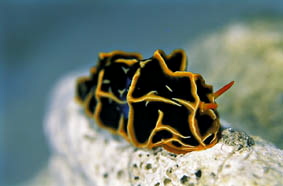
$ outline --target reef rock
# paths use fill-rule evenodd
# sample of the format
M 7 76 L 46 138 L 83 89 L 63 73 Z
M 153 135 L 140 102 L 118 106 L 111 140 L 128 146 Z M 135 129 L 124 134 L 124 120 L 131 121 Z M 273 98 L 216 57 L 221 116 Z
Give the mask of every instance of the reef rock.
M 45 128 L 52 151 L 52 155 L 50 159 L 48 169 L 49 178 L 49 183 L 60 186 L 65 185 L 74 185 L 78 186 L 91 185 L 101 186 L 106 185 L 113 186 L 150 185 L 154 186 L 171 185 L 283 185 L 283 151 L 263 140 L 258 137 L 250 137 L 244 132 L 229 128 L 222 131 L 222 137 L 218 144 L 207 150 L 191 152 L 184 155 L 178 155 L 170 153 L 161 148 L 157 148 L 153 150 L 135 148 L 123 139 L 117 136 L 112 135 L 103 129 L 98 128 L 93 119 L 87 117 L 80 106 L 74 102 L 74 96 L 75 78 L 81 74 L 73 74 L 66 77 L 59 82 L 51 98 L 51 102 L 45 122 Z

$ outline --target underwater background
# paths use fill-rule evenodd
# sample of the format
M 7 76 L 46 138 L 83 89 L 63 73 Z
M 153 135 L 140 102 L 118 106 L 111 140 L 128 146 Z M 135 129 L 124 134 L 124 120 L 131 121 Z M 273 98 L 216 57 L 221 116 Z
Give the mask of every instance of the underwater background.
M 214 56 L 208 50 L 218 48 L 220 39 L 213 40 L 212 46 L 207 47 L 202 40 L 212 33 L 220 33 L 220 37 L 227 33 L 222 29 L 234 23 L 243 22 L 247 25 L 254 22 L 249 20 L 276 20 L 282 23 L 283 13 L 283 2 L 275 0 L 265 1 L 260 0 L 244 1 L 228 1 L 220 0 L 212 2 L 206 1 L 172 1 L 166 0 L 148 1 L 127 0 L 121 1 L 71 1 L 46 1 L 42 0 L 24 1 L 0 1 L 0 145 L 0 185 L 21 185 L 34 176 L 47 165 L 49 154 L 48 143 L 44 135 L 43 126 L 45 114 L 48 106 L 49 94 L 58 79 L 71 72 L 87 69 L 95 64 L 99 52 L 108 52 L 114 50 L 119 50 L 140 52 L 146 58 L 151 57 L 155 49 L 161 49 L 168 53 L 177 48 L 183 48 L 187 51 L 189 62 L 188 69 L 193 72 L 201 72 L 208 83 L 221 86 L 215 79 L 208 79 L 215 74 L 225 71 L 221 77 L 223 82 L 228 82 L 234 79 L 237 84 L 237 76 L 242 77 L 242 73 L 232 76 L 220 63 L 207 67 L 202 64 L 198 64 L 198 59 L 207 60 Z M 232 96 L 236 85 L 222 98 L 218 100 L 221 117 L 231 123 L 239 122 L 248 116 L 238 113 L 239 107 L 227 106 L 221 111 L 221 105 L 231 102 L 234 106 L 240 103 L 236 100 L 242 97 Z M 260 96 L 252 94 L 250 99 L 257 99 L 259 102 L 252 102 L 256 108 L 260 107 Z M 265 139 L 264 132 L 252 133 L 253 128 L 259 128 L 256 126 L 244 128 L 250 133 L 260 135 Z M 242 69 L 254 69 L 258 67 L 256 64 L 245 67 L 245 63 L 239 63 Z M 267 89 L 266 86 L 262 86 L 263 94 L 268 94 L 272 88 Z M 283 42 L 273 46 L 283 50 Z M 279 98 L 278 107 L 282 109 L 283 99 Z M 246 113 L 247 107 L 240 106 L 241 113 Z M 224 61 L 226 67 L 229 60 L 234 55 L 230 55 Z M 283 68 L 283 64 L 279 62 L 275 69 Z M 223 50 L 218 50 L 214 52 L 219 56 Z M 209 57 L 197 58 L 196 54 Z M 195 46 L 202 42 L 200 49 L 191 45 Z M 249 86 L 253 86 L 253 81 L 249 79 Z M 255 81 L 260 81 L 261 77 L 255 77 Z M 252 117 L 253 122 L 261 122 Z M 262 29 L 255 26 L 254 31 Z M 282 115 L 275 106 L 279 113 L 273 117 Z M 282 77 L 277 74 L 277 81 Z M 245 119 L 241 124 L 248 124 Z M 282 121 L 275 126 L 282 126 Z M 264 27 L 270 27 L 266 22 Z M 271 80 L 263 83 L 275 82 Z M 244 95 L 237 91 L 237 95 Z M 243 61 L 249 59 L 242 57 Z M 229 69 L 232 73 L 234 67 Z M 276 28 L 271 26 L 271 31 Z M 276 141 L 280 145 L 280 139 Z M 241 53 L 236 55 L 247 55 Z M 268 68 L 268 65 L 261 68 Z

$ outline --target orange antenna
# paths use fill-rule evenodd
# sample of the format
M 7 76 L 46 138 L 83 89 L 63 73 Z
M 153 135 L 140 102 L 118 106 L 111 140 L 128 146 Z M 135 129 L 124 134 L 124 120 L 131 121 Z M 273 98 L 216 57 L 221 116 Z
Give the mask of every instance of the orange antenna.
M 216 99 L 230 88 L 231 88 L 231 87 L 234 83 L 234 81 L 231 81 L 231 82 L 227 84 L 218 90 L 214 93 L 213 92 L 214 98 L 215 99 Z
M 204 111 L 210 109 L 215 109 L 219 106 L 215 103 L 206 103 L 202 102 L 201 101 L 200 106 L 201 111 Z

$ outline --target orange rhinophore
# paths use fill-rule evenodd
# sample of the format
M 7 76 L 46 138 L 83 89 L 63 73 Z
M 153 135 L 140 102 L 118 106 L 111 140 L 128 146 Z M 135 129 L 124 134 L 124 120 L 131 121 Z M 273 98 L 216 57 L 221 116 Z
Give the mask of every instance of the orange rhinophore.
M 220 128 L 219 116 L 216 110 L 217 106 L 215 100 L 232 86 L 234 81 L 229 83 L 214 93 L 211 85 L 206 84 L 201 75 L 185 71 L 187 62 L 186 56 L 183 50 L 175 50 L 170 55 L 166 55 L 162 50 L 157 50 L 151 58 L 143 60 L 141 55 L 137 53 L 131 53 L 119 51 L 115 51 L 108 53 L 100 53 L 99 58 L 98 65 L 90 69 L 90 76 L 86 77 L 82 77 L 77 80 L 76 93 L 76 99 L 84 108 L 87 115 L 95 119 L 98 125 L 114 133 L 123 137 L 135 146 L 142 148 L 147 148 L 162 147 L 171 152 L 178 154 L 183 154 L 191 151 L 207 149 L 211 147 L 217 143 L 219 137 L 218 133 Z
M 224 86 L 220 89 L 214 93 L 214 99 L 216 99 L 217 98 L 229 89 L 231 88 L 231 87 L 234 83 L 234 81 L 231 81 L 231 82 Z

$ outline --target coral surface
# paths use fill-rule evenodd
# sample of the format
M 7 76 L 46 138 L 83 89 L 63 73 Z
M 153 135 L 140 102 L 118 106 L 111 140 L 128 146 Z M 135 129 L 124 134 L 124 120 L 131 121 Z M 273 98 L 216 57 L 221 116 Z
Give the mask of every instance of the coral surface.
M 182 155 L 178 155 L 167 152 L 161 148 L 157 148 L 152 150 L 135 148 L 123 139 L 97 127 L 93 120 L 87 117 L 79 105 L 74 102 L 74 94 L 75 79 L 80 74 L 73 74 L 66 77 L 59 82 L 51 98 L 51 103 L 46 117 L 45 128 L 52 150 L 52 156 L 49 162 L 48 172 L 49 178 L 48 183 L 55 185 L 74 185 L 78 186 L 82 185 L 95 185 L 99 186 L 108 185 L 114 186 L 127 185 L 151 185 L 155 186 L 170 185 L 282 185 L 283 181 L 282 177 L 283 173 L 283 151 L 276 148 L 272 145 L 257 137 L 250 137 L 244 132 L 229 128 L 222 131 L 222 137 L 218 144 L 209 149 L 201 151 L 196 151 Z

